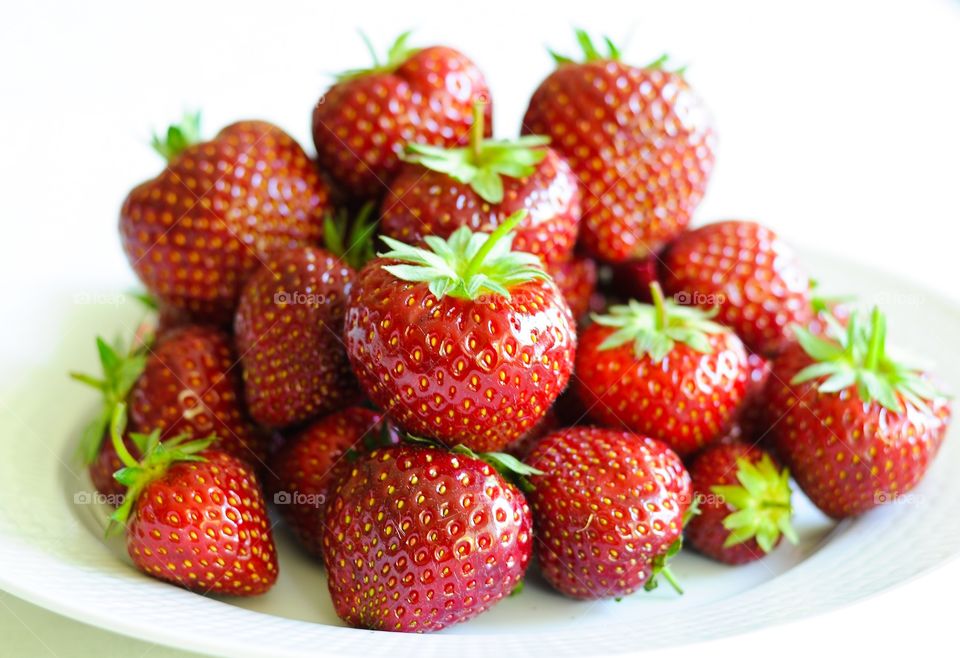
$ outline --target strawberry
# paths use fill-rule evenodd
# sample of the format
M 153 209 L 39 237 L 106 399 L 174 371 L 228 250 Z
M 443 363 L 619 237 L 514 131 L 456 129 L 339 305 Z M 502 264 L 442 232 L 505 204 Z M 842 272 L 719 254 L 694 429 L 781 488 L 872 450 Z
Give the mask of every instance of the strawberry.
M 265 439 L 247 417 L 242 402 L 242 384 L 237 360 L 228 334 L 216 328 L 189 326 L 169 332 L 156 346 L 147 359 L 143 372 L 130 392 L 129 401 L 132 430 L 144 433 L 159 429 L 162 440 L 181 434 L 194 438 L 214 434 L 218 435 L 217 449 L 247 460 L 259 467 L 265 457 Z
M 741 442 L 709 446 L 692 461 L 689 470 L 697 503 L 697 513 L 691 517 L 685 529 L 685 543 L 701 553 L 721 562 L 737 565 L 760 559 L 774 548 L 783 537 L 796 544 L 797 537 L 791 523 L 792 511 L 788 469 L 780 471 L 769 454 L 759 448 Z
M 662 268 L 664 289 L 680 303 L 719 307 L 718 321 L 734 329 L 751 350 L 767 356 L 775 355 L 791 339 L 789 328 L 792 324 L 806 325 L 812 318 L 809 294 L 810 282 L 791 249 L 781 241 L 773 231 L 754 222 L 726 221 L 707 225 L 678 237 L 664 254 Z
M 276 553 L 265 505 L 257 479 L 246 462 L 221 451 L 209 449 L 216 437 L 191 441 L 187 435 L 178 435 L 161 442 L 159 429 L 148 435 L 134 433 L 130 435 L 144 457 L 139 462 L 127 451 L 121 439 L 125 422 L 125 405 L 120 404 L 115 415 L 112 434 L 113 446 L 124 466 L 114 477 L 127 488 L 124 502 L 112 515 L 107 534 L 125 528 L 128 554 L 138 569 L 151 576 L 205 594 L 247 596 L 265 593 L 277 578 Z
M 641 587 L 655 588 L 657 574 L 661 574 L 679 589 L 666 564 L 667 559 L 679 550 L 684 515 L 691 502 L 690 478 L 679 457 L 659 441 L 622 431 L 589 427 L 579 427 L 560 430 L 541 439 L 525 462 L 545 474 L 533 479 L 535 486 L 530 495 L 538 537 L 536 555 L 542 574 L 551 585 L 565 595 L 579 599 L 594 599 L 626 596 Z
M 391 250 L 366 265 L 358 275 L 349 299 L 345 325 L 347 350 L 363 391 L 406 432 L 455 446 L 461 443 L 476 451 L 499 450 L 531 429 L 546 413 L 568 381 L 577 344 L 571 313 L 553 281 L 542 271 L 539 259 L 531 254 L 511 250 L 512 230 L 524 217 L 520 210 L 489 235 L 461 227 L 445 241 L 434 235 L 426 238 L 429 249 L 410 246 L 384 237 Z
M 267 482 L 275 504 L 301 544 L 310 553 L 319 557 L 322 553 L 322 537 L 326 504 L 335 468 L 351 450 L 360 447 L 381 432 L 381 416 L 376 412 L 360 407 L 349 407 L 315 421 L 289 439 L 270 460 L 270 477 Z
M 568 262 L 549 268 L 549 272 L 570 308 L 575 320 L 579 321 L 593 308 L 600 306 L 603 302 L 597 300 L 596 289 L 598 276 L 596 264 L 592 259 L 576 257 Z
M 386 63 L 380 63 L 369 45 L 375 63 L 372 69 L 347 71 L 320 99 L 313 111 L 313 136 L 320 164 L 346 195 L 358 198 L 379 198 L 397 170 L 406 143 L 422 143 L 437 146 L 453 146 L 467 142 L 472 121 L 471 108 L 476 101 L 484 101 L 488 126 L 492 113 L 489 90 L 483 75 L 473 62 L 460 52 L 446 47 L 413 48 L 406 44 L 410 33 L 403 33 L 390 48 Z
M 720 437 L 734 420 L 746 393 L 747 379 L 747 357 L 743 344 L 731 331 L 711 321 L 709 314 L 693 307 L 680 306 L 665 300 L 657 283 L 651 287 L 654 305 L 646 305 L 632 300 L 628 305 L 611 307 L 608 315 L 596 316 L 593 323 L 582 334 L 576 360 L 575 389 L 594 420 L 605 425 L 623 428 L 659 439 L 684 457 Z
M 198 144 L 198 116 L 191 116 L 180 126 L 170 127 L 165 140 L 155 137 L 154 147 L 167 158 L 167 165 L 159 176 L 134 188 L 123 203 L 120 216 L 120 231 L 124 250 L 136 274 L 172 318 L 177 310 L 195 322 L 230 323 L 242 283 L 269 251 L 311 245 L 321 238 L 323 216 L 329 207 L 329 191 L 302 148 L 282 130 L 266 122 L 248 121 L 231 124 L 210 141 Z
M 631 260 L 611 266 L 609 283 L 605 286 L 610 296 L 625 301 L 632 299 L 646 303 L 653 303 L 650 294 L 650 285 L 660 280 L 658 271 L 659 257 L 656 253 L 645 258 Z
M 342 330 L 346 301 L 355 272 L 351 267 L 328 251 L 318 248 L 304 247 L 278 253 L 248 280 L 241 294 L 234 326 L 237 349 L 242 356 L 243 378 L 248 409 L 253 419 L 265 426 L 280 428 L 299 423 L 342 407 L 359 397 L 355 381 L 343 344 Z
M 559 67 L 536 89 L 523 120 L 523 133 L 549 135 L 553 148 L 566 158 L 585 190 L 580 241 L 592 256 L 614 263 L 644 257 L 654 252 L 684 229 L 703 195 L 714 164 L 715 135 L 703 103 L 690 88 L 681 71 L 669 71 L 664 68 L 665 56 L 642 68 L 621 63 L 619 52 L 608 39 L 609 53 L 605 56 L 598 52 L 585 32 L 576 32 L 586 60 L 579 64 L 565 57 L 554 55 Z
M 892 359 L 886 352 L 886 318 L 876 307 L 871 314 L 868 326 L 854 314 L 849 317 L 846 334 L 839 339 L 820 337 L 803 328 L 797 329 L 798 342 L 792 344 L 775 360 L 767 391 L 768 415 L 773 420 L 771 436 L 775 448 L 808 498 L 827 515 L 839 519 L 857 515 L 910 491 L 921 479 L 937 453 L 947 431 L 952 409 L 946 397 L 934 389 L 927 375 Z
M 488 140 L 483 138 L 483 105 L 475 104 L 470 142 L 467 146 L 447 149 L 420 144 L 407 144 L 404 158 L 408 163 L 401 168 L 381 206 L 381 229 L 384 234 L 404 242 L 419 244 L 427 234 L 446 238 L 462 225 L 476 231 L 490 232 L 520 208 L 527 211 L 526 217 L 516 229 L 515 248 L 540 256 L 546 267 L 570 261 L 576 240 L 580 215 L 580 193 L 577 182 L 568 164 L 545 144 L 550 140 L 537 136 L 526 136 L 513 141 Z
M 531 513 L 522 493 L 489 464 L 469 454 L 459 454 L 427 446 L 402 444 L 361 455 L 334 489 L 327 510 L 323 547 L 329 587 L 337 615 L 353 627 L 410 632 L 431 632 L 474 617 L 511 593 L 521 582 L 531 556 L 533 539 Z
M 746 392 L 737 417 L 737 423 L 740 427 L 744 436 L 751 441 L 767 439 L 769 425 L 766 418 L 765 403 L 765 392 L 771 373 L 772 363 L 756 353 L 750 352 L 747 357 L 748 377 Z

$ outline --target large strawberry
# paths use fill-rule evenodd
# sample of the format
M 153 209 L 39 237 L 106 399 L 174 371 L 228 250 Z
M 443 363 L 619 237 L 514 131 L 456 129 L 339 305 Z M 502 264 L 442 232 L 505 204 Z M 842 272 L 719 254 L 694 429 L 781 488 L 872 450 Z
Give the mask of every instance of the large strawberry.
M 567 159 L 584 188 L 581 241 L 593 256 L 612 262 L 641 258 L 654 252 L 685 228 L 704 193 L 714 162 L 715 137 L 707 112 L 681 72 L 664 69 L 664 57 L 645 67 L 630 66 L 620 61 L 620 52 L 607 40 L 610 52 L 605 56 L 598 52 L 584 31 L 576 32 L 586 59 L 581 64 L 555 54 L 559 67 L 538 87 L 531 100 L 523 121 L 523 133 L 549 135 L 553 148 Z
M 544 146 L 550 140 L 537 136 L 526 136 L 513 141 L 487 140 L 483 138 L 483 105 L 475 105 L 470 142 L 467 146 L 446 149 L 419 144 L 407 145 L 405 159 L 409 163 L 401 168 L 382 203 L 381 230 L 384 234 L 407 243 L 420 243 L 425 235 L 436 235 L 446 238 L 462 225 L 477 231 L 490 232 L 516 211 L 526 209 L 528 214 L 516 229 L 515 248 L 538 255 L 547 267 L 570 260 L 576 239 L 580 217 L 580 193 L 577 182 L 567 163 L 554 151 Z
M 320 163 L 346 195 L 357 198 L 381 197 L 396 171 L 405 145 L 412 142 L 444 146 L 453 146 L 467 143 L 472 122 L 471 107 L 477 101 L 485 102 L 487 126 L 492 113 L 488 86 L 480 70 L 462 53 L 447 47 L 412 48 L 407 43 L 409 33 L 403 33 L 393 45 L 384 63 L 379 62 L 371 47 L 374 65 L 371 69 L 347 71 L 321 97 L 313 111 L 313 136 Z
M 342 331 L 346 302 L 355 271 L 342 260 L 324 249 L 305 247 L 281 252 L 269 258 L 265 265 L 249 279 L 241 294 L 234 326 L 238 353 L 242 354 L 243 376 L 247 404 L 251 416 L 259 423 L 272 427 L 285 427 L 340 408 L 358 396 L 355 380 L 343 344 Z
M 128 552 L 136 567 L 149 575 L 201 593 L 247 596 L 264 593 L 274 584 L 278 571 L 269 518 L 257 478 L 247 463 L 226 453 L 209 448 L 216 437 L 192 440 L 185 435 L 169 437 L 161 443 L 158 429 L 148 435 L 132 433 L 131 437 L 144 457 L 138 461 L 125 449 L 122 439 L 125 405 L 120 404 L 114 417 L 112 441 L 123 467 L 114 476 L 126 489 L 125 501 L 112 515 L 108 533 L 125 528 Z
M 469 454 L 459 454 L 426 446 L 403 444 L 362 455 L 335 488 L 327 508 L 323 550 L 330 590 L 337 614 L 351 626 L 390 631 L 429 632 L 475 617 L 512 592 L 522 580 L 532 552 L 532 516 L 522 493 L 487 463 Z
M 775 361 L 767 392 L 767 409 L 771 422 L 774 447 L 808 497 L 825 513 L 835 518 L 852 517 L 910 491 L 921 479 L 937 453 L 947 431 L 951 410 L 948 400 L 931 385 L 928 376 L 891 358 L 886 352 L 886 319 L 878 309 L 874 309 L 868 326 L 854 314 L 849 317 L 846 335 L 839 339 L 819 337 L 805 329 L 797 329 L 798 342 L 791 344 Z
M 223 129 L 211 142 L 195 143 L 198 138 L 197 116 L 192 116 L 181 126 L 170 127 L 165 140 L 155 139 L 155 146 L 167 159 L 167 166 L 157 177 L 134 188 L 124 202 L 120 216 L 120 230 L 123 246 L 131 265 L 150 293 L 166 307 L 184 312 L 196 320 L 226 324 L 230 323 L 243 280 L 259 265 L 263 255 L 274 250 L 314 244 L 321 238 L 323 216 L 329 208 L 328 190 L 309 158 L 293 139 L 277 127 L 262 121 L 238 122 Z
M 660 573 L 678 588 L 665 562 L 679 550 L 684 516 L 691 503 L 691 482 L 680 458 L 662 443 L 653 439 L 621 431 L 588 427 L 562 429 L 540 440 L 525 461 L 545 474 L 533 478 L 534 488 L 529 495 L 537 529 L 536 555 L 542 573 L 550 584 L 565 595 L 580 599 L 614 598 L 627 595 L 642 587 L 652 589 L 656 584 L 655 576 Z
M 661 267 L 663 288 L 680 303 L 719 307 L 717 320 L 734 329 L 750 349 L 767 356 L 774 355 L 791 339 L 789 328 L 792 324 L 805 325 L 813 318 L 809 297 L 810 281 L 793 252 L 773 231 L 754 222 L 740 221 L 726 221 L 707 225 L 682 235 L 672 243 L 664 255 Z
M 145 434 L 159 429 L 162 440 L 181 434 L 195 438 L 217 434 L 217 449 L 248 460 L 255 466 L 260 466 L 265 456 L 265 438 L 247 417 L 242 401 L 242 385 L 239 366 L 229 335 L 218 329 L 199 326 L 189 326 L 170 332 L 157 344 L 148 357 L 143 372 L 130 392 L 129 400 L 131 428 Z
M 384 237 L 391 250 L 371 262 L 359 273 L 349 301 L 345 325 L 346 348 L 362 388 L 404 431 L 454 446 L 461 443 L 480 452 L 500 449 L 532 428 L 547 412 L 568 381 L 577 344 L 570 311 L 554 283 L 544 273 L 536 255 L 511 250 L 511 230 L 524 216 L 520 210 L 489 235 L 458 228 L 447 241 L 433 235 L 426 238 L 429 249 L 410 246 Z
M 596 316 L 593 323 L 582 334 L 576 360 L 575 389 L 594 420 L 611 427 L 621 427 L 662 440 L 674 450 L 685 456 L 720 437 L 732 422 L 745 395 L 748 375 L 746 352 L 742 343 L 731 331 L 711 321 L 708 314 L 696 308 L 677 305 L 665 300 L 658 284 L 651 286 L 654 304 L 646 305 L 632 300 L 628 305 L 611 307 L 608 315 Z
M 379 413 L 360 407 L 349 407 L 313 422 L 290 438 L 270 460 L 270 476 L 267 482 L 273 501 L 303 547 L 313 555 L 321 555 L 325 510 L 330 488 L 333 483 L 335 469 L 351 450 L 364 449 L 366 441 L 377 441 L 382 430 Z
M 742 443 L 728 443 L 709 447 L 692 460 L 689 469 L 698 508 L 685 527 L 685 544 L 716 560 L 730 564 L 742 564 L 759 559 L 771 551 L 785 537 L 794 543 L 798 540 L 791 524 L 792 512 L 789 470 L 779 470 L 769 454 L 759 448 Z

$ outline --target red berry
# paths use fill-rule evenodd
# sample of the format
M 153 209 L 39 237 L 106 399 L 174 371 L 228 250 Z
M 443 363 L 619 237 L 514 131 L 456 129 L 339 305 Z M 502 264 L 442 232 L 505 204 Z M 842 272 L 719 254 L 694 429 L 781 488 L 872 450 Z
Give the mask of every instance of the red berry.
M 301 248 L 277 253 L 247 282 L 241 295 L 235 322 L 237 351 L 241 354 L 245 396 L 250 414 L 257 422 L 270 427 L 286 427 L 329 412 L 355 400 L 359 394 L 343 343 L 342 331 L 346 300 L 355 271 L 331 253 L 318 248 Z
M 684 515 L 691 501 L 690 478 L 678 456 L 657 440 L 621 431 L 587 427 L 558 430 L 539 441 L 525 463 L 546 473 L 533 479 L 534 489 L 530 495 L 538 536 L 536 555 L 543 575 L 552 586 L 567 596 L 580 599 L 611 598 L 625 596 L 644 586 L 651 587 L 655 573 L 664 570 L 666 557 L 676 551 L 681 535 Z
M 423 632 L 438 630 L 480 614 L 508 594 L 521 582 L 532 552 L 532 515 L 521 492 L 480 459 L 423 446 L 401 445 L 374 451 L 359 458 L 344 479 L 338 483 L 329 502 L 323 544 L 329 586 L 337 615 L 352 626 L 380 630 Z
M 210 142 L 189 145 L 189 136 L 183 128 L 172 128 L 165 143 L 154 144 L 170 160 L 159 176 L 136 187 L 126 199 L 121 210 L 120 229 L 124 249 L 132 266 L 148 290 L 167 311 L 167 317 L 177 317 L 173 310 L 183 311 L 194 320 L 230 324 L 242 283 L 268 252 L 316 243 L 322 235 L 322 219 L 329 207 L 328 190 L 300 145 L 280 129 L 265 122 L 247 121 L 227 126 Z
M 572 312 L 574 319 L 578 321 L 597 305 L 595 301 L 595 294 L 597 282 L 597 270 L 595 262 L 590 258 L 576 258 L 566 263 L 550 268 L 550 273 Z

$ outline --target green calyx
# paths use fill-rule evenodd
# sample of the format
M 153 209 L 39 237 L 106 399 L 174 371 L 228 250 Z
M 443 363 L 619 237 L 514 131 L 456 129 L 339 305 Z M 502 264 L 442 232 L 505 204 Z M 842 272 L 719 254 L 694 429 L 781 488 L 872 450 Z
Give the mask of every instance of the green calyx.
M 375 49 L 366 34 L 360 30 L 360 35 L 370 54 L 373 62 L 373 66 L 366 68 L 351 69 L 335 76 L 338 82 L 342 82 L 367 75 L 379 73 L 390 73 L 407 61 L 411 57 L 421 49 L 409 46 L 408 41 L 412 31 L 407 31 L 400 34 L 388 50 L 385 62 L 381 61 Z
M 110 434 L 112 443 L 123 466 L 114 473 L 114 478 L 126 488 L 123 504 L 115 510 L 111 517 L 106 532 L 108 536 L 115 534 L 126 525 L 136 500 L 145 487 L 155 480 L 164 475 L 171 465 L 177 462 L 192 461 L 206 461 L 199 453 L 209 447 L 217 438 L 212 435 L 204 439 L 192 440 L 186 435 L 179 435 L 161 442 L 159 429 L 147 435 L 132 432 L 129 436 L 143 456 L 139 461 L 131 455 L 123 440 L 123 434 L 126 424 L 126 405 L 122 403 L 116 406 L 110 422 Z
M 886 318 L 879 308 L 874 307 L 867 325 L 862 324 L 857 313 L 852 313 L 844 333 L 835 338 L 816 336 L 804 327 L 795 327 L 794 331 L 802 348 L 816 362 L 797 373 L 791 380 L 792 385 L 822 379 L 817 388 L 822 393 L 836 393 L 853 386 L 863 403 L 877 402 L 890 411 L 900 413 L 904 411 L 903 400 L 919 410 L 929 411 L 927 403 L 939 394 L 923 377 L 920 371 L 895 361 L 886 352 Z
M 484 103 L 478 102 L 473 105 L 473 122 L 471 128 L 469 145 L 465 147 L 445 148 L 419 144 L 407 144 L 403 157 L 405 161 L 419 164 L 428 169 L 446 174 L 458 182 L 469 185 L 483 200 L 494 204 L 502 202 L 504 194 L 503 176 L 521 178 L 532 175 L 546 154 L 545 146 L 550 142 L 549 137 L 536 135 L 523 136 L 511 141 L 484 139 Z
M 335 214 L 331 213 L 325 217 L 323 227 L 325 244 L 327 249 L 357 271 L 368 261 L 375 257 L 374 236 L 377 224 L 377 218 L 374 212 L 374 205 L 371 201 L 362 206 L 352 222 L 346 209 L 341 209 Z
M 723 547 L 730 548 L 754 538 L 764 553 L 769 553 L 776 545 L 781 535 L 792 543 L 797 543 L 797 536 L 791 521 L 793 512 L 788 469 L 778 470 L 771 458 L 766 454 L 756 463 L 742 457 L 737 460 L 737 479 L 740 485 L 719 485 L 711 487 L 710 491 L 736 510 L 723 519 L 723 527 L 730 531 Z
M 443 450 L 481 460 L 493 467 L 501 476 L 514 483 L 524 491 L 529 493 L 535 488 L 528 478 L 530 476 L 544 475 L 543 471 L 526 464 L 510 454 L 501 452 L 491 452 L 477 453 L 463 444 L 450 448 L 432 440 L 408 434 L 401 436 L 405 442 L 417 445 L 425 445 L 439 450 Z
M 575 29 L 575 35 L 582 52 L 582 58 L 581 63 L 600 61 L 621 61 L 622 55 L 621 51 L 609 37 L 602 37 L 607 53 L 602 53 L 596 46 L 588 33 L 581 29 Z M 686 71 L 686 66 L 680 67 L 671 71 L 666 67 L 669 58 L 668 54 L 664 54 L 641 68 L 648 70 L 663 70 L 683 76 Z M 548 51 L 558 66 L 566 64 L 577 64 L 577 60 L 548 49 Z
M 643 586 L 646 592 L 652 591 L 659 586 L 659 577 L 662 576 L 678 594 L 683 595 L 684 591 L 669 567 L 670 560 L 682 551 L 683 543 L 682 533 L 668 548 L 664 553 L 655 557 L 652 562 L 651 575 Z M 691 519 L 700 513 L 698 500 L 694 498 L 682 518 L 682 527 L 685 528 Z
M 510 288 L 532 280 L 548 278 L 538 257 L 530 253 L 512 250 L 513 230 L 526 216 L 526 210 L 520 210 L 510 216 L 490 234 L 472 231 L 467 227 L 458 228 L 447 240 L 436 236 L 425 236 L 426 247 L 415 247 L 385 236 L 380 237 L 391 249 L 379 257 L 397 260 L 399 264 L 383 266 L 385 270 L 403 281 L 426 282 L 430 291 L 438 300 L 447 295 L 461 299 L 474 300 L 486 292 L 510 299 Z
M 170 125 L 167 129 L 165 136 L 160 136 L 155 132 L 150 143 L 156 151 L 169 162 L 175 158 L 188 147 L 199 142 L 201 138 L 200 130 L 201 118 L 200 111 L 191 113 L 185 113 L 180 123 Z
M 70 372 L 70 378 L 99 390 L 102 396 L 102 406 L 94 420 L 84 429 L 78 451 L 80 457 L 85 464 L 90 464 L 96 459 L 110 422 L 118 405 L 124 403 L 130 391 L 145 368 L 149 341 L 125 349 L 120 340 L 114 345 L 109 344 L 102 337 L 97 337 L 96 342 L 102 373 L 100 378 L 82 373 Z
M 601 342 L 600 350 L 608 350 L 632 342 L 635 355 L 639 358 L 647 355 L 655 363 L 659 363 L 667 356 L 678 342 L 684 344 L 701 353 L 711 353 L 712 349 L 707 335 L 723 333 L 729 331 L 710 319 L 716 314 L 716 309 L 705 311 L 696 307 L 677 304 L 665 299 L 660 285 L 656 281 L 651 286 L 653 304 L 644 304 L 632 299 L 626 305 L 611 306 L 607 314 L 591 316 L 597 324 L 618 329 Z

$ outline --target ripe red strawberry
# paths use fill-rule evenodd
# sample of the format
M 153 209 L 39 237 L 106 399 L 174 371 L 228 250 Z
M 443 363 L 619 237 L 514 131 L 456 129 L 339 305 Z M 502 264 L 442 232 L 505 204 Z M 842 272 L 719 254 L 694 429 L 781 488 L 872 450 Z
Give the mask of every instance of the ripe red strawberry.
M 303 547 L 316 557 L 322 555 L 322 539 L 325 511 L 334 471 L 351 449 L 362 449 L 366 441 L 377 438 L 382 431 L 380 414 L 362 407 L 349 407 L 315 421 L 289 439 L 270 460 L 270 476 L 266 482 L 274 503 Z
M 771 372 L 772 366 L 770 361 L 755 353 L 750 352 L 747 359 L 748 373 L 747 388 L 737 418 L 737 423 L 740 427 L 745 438 L 751 442 L 768 440 L 769 424 L 767 420 L 765 392 Z
M 536 136 L 527 136 L 514 141 L 484 140 L 483 135 L 483 105 L 477 104 L 474 109 L 474 122 L 468 146 L 446 149 L 417 144 L 408 144 L 404 158 L 408 163 L 401 168 L 381 206 L 381 233 L 407 243 L 419 244 L 427 234 L 447 238 L 458 228 L 466 226 L 475 231 L 490 232 L 516 211 L 523 209 L 528 213 L 516 230 L 514 248 L 538 255 L 547 267 L 557 266 L 570 260 L 576 240 L 580 215 L 580 193 L 577 181 L 566 162 L 552 150 L 545 147 L 549 140 Z
M 791 249 L 780 240 L 774 232 L 754 222 L 726 221 L 704 226 L 684 234 L 674 241 L 663 257 L 663 288 L 680 303 L 719 307 L 718 321 L 734 329 L 750 349 L 767 356 L 774 355 L 791 339 L 789 328 L 792 324 L 806 325 L 812 318 L 809 294 L 810 282 Z
M 625 301 L 632 299 L 646 303 L 652 303 L 650 288 L 653 283 L 659 281 L 659 255 L 653 254 L 645 258 L 627 261 L 611 266 L 609 283 L 605 287 L 613 298 Z
M 532 552 L 532 522 L 530 510 L 521 492 L 488 464 L 474 457 L 424 446 L 403 444 L 362 455 L 336 486 L 328 505 L 323 545 L 329 587 L 337 615 L 353 627 L 410 632 L 433 632 L 476 616 L 512 592 L 522 580 Z
M 598 274 L 596 264 L 592 259 L 576 257 L 569 262 L 549 268 L 549 272 L 572 312 L 574 319 L 578 321 L 587 315 L 590 310 L 601 304 L 595 298 Z
M 460 52 L 446 47 L 413 48 L 407 45 L 408 33 L 403 33 L 389 50 L 387 61 L 381 64 L 372 50 L 374 65 L 372 69 L 348 71 L 321 97 L 313 112 L 313 136 L 321 166 L 328 172 L 344 193 L 357 198 L 376 198 L 382 195 L 397 169 L 404 146 L 408 143 L 420 143 L 438 146 L 453 146 L 467 143 L 471 124 L 471 107 L 477 101 L 484 102 L 488 126 L 492 113 L 489 90 L 483 75 L 473 62 Z
M 798 342 L 790 345 L 775 361 L 767 390 L 768 415 L 779 422 L 772 425 L 773 445 L 808 498 L 824 512 L 835 518 L 854 516 L 908 492 L 919 482 L 937 453 L 947 430 L 952 410 L 947 398 L 935 390 L 925 374 L 894 361 L 885 351 L 886 321 L 879 309 L 874 309 L 868 327 L 852 314 L 842 341 L 817 336 L 804 329 L 797 329 Z
M 642 258 L 656 251 L 685 228 L 703 195 L 714 164 L 715 136 L 706 110 L 681 73 L 664 69 L 665 57 L 645 67 L 632 67 L 620 61 L 620 54 L 608 39 L 609 55 L 599 54 L 584 31 L 577 32 L 586 60 L 580 63 L 555 55 L 559 67 L 535 91 L 523 121 L 523 133 L 549 135 L 553 147 L 566 159 L 585 188 L 580 242 L 593 256 L 611 262 Z
M 124 466 L 115 476 L 127 488 L 124 503 L 112 515 L 108 533 L 125 526 L 128 553 L 138 569 L 153 577 L 205 594 L 248 596 L 265 593 L 277 578 L 276 554 L 266 508 L 256 476 L 246 462 L 221 451 L 208 449 L 215 437 L 191 441 L 184 434 L 169 438 L 161 444 L 159 430 L 147 435 L 131 434 L 145 458 L 138 462 L 123 446 L 121 439 L 124 405 L 120 405 L 113 433 L 113 444 Z
M 359 393 L 343 344 L 342 331 L 347 295 L 356 274 L 352 268 L 334 254 L 322 249 L 305 247 L 281 252 L 269 258 L 266 264 L 249 279 L 241 294 L 234 326 L 237 349 L 242 358 L 246 403 L 253 419 L 265 426 L 280 428 L 299 423 L 340 408 L 356 399 Z
M 535 487 L 529 495 L 538 534 L 536 553 L 542 574 L 552 586 L 567 596 L 582 599 L 623 597 L 642 587 L 653 589 L 659 572 L 678 588 L 665 562 L 679 550 L 684 516 L 692 500 L 690 479 L 679 457 L 662 443 L 653 439 L 621 431 L 588 427 L 561 429 L 539 441 L 525 463 L 545 473 L 533 479 Z
M 620 427 L 661 440 L 681 455 L 687 455 L 719 438 L 734 420 L 746 392 L 748 371 L 746 350 L 733 332 L 709 320 L 710 315 L 693 307 L 680 306 L 664 300 L 658 284 L 653 284 L 654 306 L 632 301 L 628 305 L 611 307 L 608 315 L 594 317 L 595 322 L 582 332 L 576 360 L 575 389 L 594 420 L 610 427 Z
M 155 138 L 154 146 L 167 158 L 167 166 L 157 177 L 134 188 L 124 202 L 120 216 L 120 230 L 123 246 L 131 265 L 148 290 L 163 305 L 188 314 L 194 320 L 225 324 L 230 323 L 242 283 L 268 252 L 316 243 L 322 235 L 322 219 L 329 207 L 328 190 L 302 148 L 280 129 L 266 122 L 246 121 L 227 126 L 210 142 L 194 143 L 198 137 L 198 117 L 192 116 L 181 126 L 171 127 L 165 141 Z
M 431 250 L 413 247 L 384 237 L 391 251 L 372 261 L 359 273 L 348 304 L 345 328 L 347 351 L 364 392 L 405 431 L 452 446 L 463 444 L 479 452 L 498 450 L 525 433 L 542 418 L 568 382 L 577 341 L 570 311 L 555 284 L 542 272 L 539 259 L 528 253 L 511 251 L 510 231 L 523 217 L 521 210 L 488 235 L 460 228 L 446 242 L 435 236 L 426 238 Z
M 145 433 L 160 430 L 162 440 L 182 433 L 194 439 L 216 433 L 218 438 L 215 448 L 249 461 L 255 466 L 261 465 L 265 457 L 266 439 L 247 418 L 242 402 L 242 385 L 238 363 L 228 334 L 218 329 L 207 327 L 191 326 L 171 331 L 157 344 L 148 357 L 142 374 L 132 388 L 129 399 L 131 426 L 134 431 Z
M 789 470 L 780 471 L 770 455 L 761 449 L 741 442 L 709 446 L 692 461 L 689 470 L 698 507 L 685 528 L 685 543 L 701 553 L 721 562 L 737 565 L 760 559 L 775 548 L 783 536 L 795 543 L 797 538 L 791 523 L 792 511 Z

